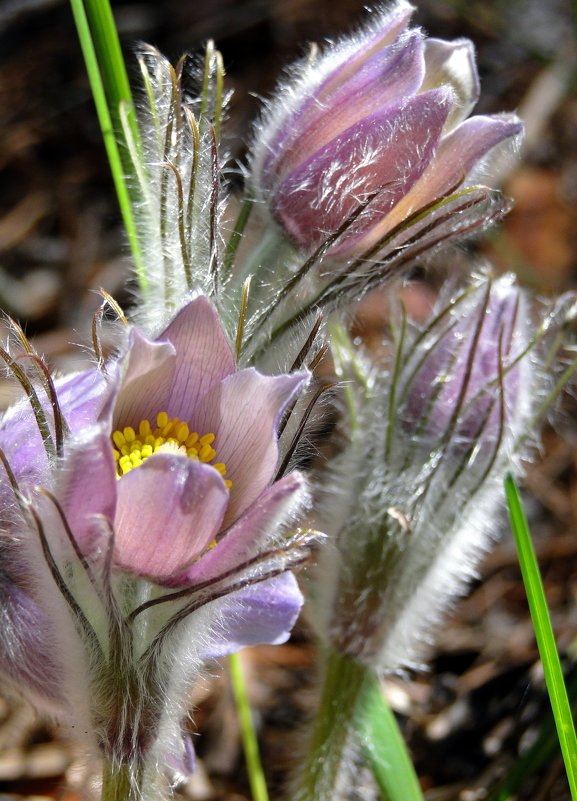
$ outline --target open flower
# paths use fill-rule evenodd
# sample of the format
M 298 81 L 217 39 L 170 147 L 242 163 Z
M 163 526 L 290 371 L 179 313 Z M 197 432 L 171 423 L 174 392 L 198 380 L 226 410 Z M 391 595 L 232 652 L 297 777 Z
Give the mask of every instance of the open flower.
M 71 651 L 77 655 L 75 683 L 79 683 L 78 661 L 83 665 L 88 712 L 101 750 L 111 759 L 128 764 L 154 749 L 184 758 L 179 721 L 186 715 L 185 691 L 202 661 L 256 642 L 279 642 L 286 639 L 303 602 L 289 567 L 303 559 L 303 545 L 278 538 L 278 531 L 293 519 L 305 497 L 304 479 L 294 472 L 274 482 L 278 458 L 277 425 L 281 411 L 307 380 L 305 374 L 265 376 L 252 369 L 236 371 L 233 355 L 214 308 L 202 295 L 184 307 L 156 340 L 147 339 L 137 328 L 130 329 L 127 346 L 119 358 L 107 365 L 107 376 L 93 370 L 56 382 L 59 411 L 69 428 L 59 459 L 48 455 L 32 412 L 22 404 L 7 413 L 0 427 L 6 477 L 0 483 L 1 494 L 12 499 L 3 529 L 3 552 L 0 559 L 0 590 L 10 625 L 1 635 L 0 669 L 31 695 L 42 691 L 42 680 L 31 668 L 49 654 L 43 694 L 60 702 L 62 716 L 73 720 L 77 711 L 66 703 L 77 696 L 65 685 Z M 14 659 L 24 643 L 35 650 L 34 658 L 18 666 Z
M 406 28 L 414 7 L 401 0 L 374 21 L 367 30 L 305 64 L 293 82 L 280 89 L 256 135 L 250 174 L 256 198 L 266 203 L 274 219 L 296 245 L 310 252 L 329 242 L 329 256 L 341 259 L 359 258 L 365 254 L 379 256 L 397 228 L 455 192 L 478 182 L 479 170 L 498 145 L 518 139 L 523 127 L 514 115 L 468 117 L 478 97 L 479 85 L 472 43 L 462 39 L 451 42 L 425 38 L 419 29 Z
M 279 460 L 275 430 L 281 410 L 304 383 L 304 374 L 265 376 L 250 368 L 236 372 L 232 351 L 210 302 L 201 296 L 184 308 L 155 342 L 147 339 L 136 329 L 132 329 L 126 357 L 116 364 L 116 373 L 109 385 L 109 395 L 93 427 L 87 428 L 68 450 L 61 493 L 79 543 L 91 543 L 92 516 L 104 514 L 115 523 L 115 564 L 162 583 L 174 583 L 202 572 L 198 558 L 226 531 L 229 548 L 231 539 L 242 538 L 244 528 L 259 529 L 261 514 L 267 516 L 278 503 L 284 504 L 288 486 L 294 487 L 294 476 L 270 486 Z M 219 565 L 229 561 L 217 546 Z M 142 528 L 142 520 L 151 521 L 145 538 Z

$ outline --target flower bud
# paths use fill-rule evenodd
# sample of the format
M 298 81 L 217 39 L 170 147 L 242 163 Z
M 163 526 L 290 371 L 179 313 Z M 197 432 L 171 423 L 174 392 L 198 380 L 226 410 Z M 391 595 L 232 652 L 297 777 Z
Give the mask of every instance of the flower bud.
M 467 117 L 478 98 L 479 86 L 473 48 L 468 40 L 445 41 L 425 38 L 419 29 L 406 28 L 414 7 L 401 0 L 377 18 L 367 30 L 304 65 L 295 80 L 280 89 L 255 137 L 251 169 L 254 195 L 268 205 L 271 215 L 295 245 L 310 253 L 328 241 L 331 256 L 342 260 L 381 253 L 381 245 L 398 226 L 462 187 L 475 183 L 474 172 L 496 146 L 519 137 L 523 127 L 514 115 Z
M 428 448 L 435 448 L 450 438 L 452 450 L 469 449 L 472 445 L 486 449 L 500 438 L 503 426 L 515 428 L 523 398 L 521 385 L 529 366 L 521 357 L 529 342 L 527 301 L 509 276 L 484 286 L 476 287 L 448 309 L 421 340 L 406 368 L 407 382 L 401 390 L 398 418 L 405 432 Z
M 541 420 L 573 370 L 561 368 L 558 352 L 564 342 L 563 330 L 568 318 L 566 301 L 547 308 L 538 304 L 507 275 L 496 279 L 481 275 L 457 294 L 442 298 L 422 328 L 404 319 L 394 332 L 394 351 L 387 369 L 371 367 L 343 345 L 334 351 L 338 369 L 345 380 L 364 375 L 357 391 L 346 396 L 350 407 L 348 444 L 319 480 L 316 525 L 326 533 L 331 546 L 320 551 L 314 585 L 307 589 L 310 616 L 320 636 L 332 648 L 381 672 L 419 666 L 419 655 L 454 597 L 462 592 L 479 559 L 499 530 L 499 515 L 504 506 L 503 479 L 508 470 L 520 476 L 523 461 L 529 458 Z

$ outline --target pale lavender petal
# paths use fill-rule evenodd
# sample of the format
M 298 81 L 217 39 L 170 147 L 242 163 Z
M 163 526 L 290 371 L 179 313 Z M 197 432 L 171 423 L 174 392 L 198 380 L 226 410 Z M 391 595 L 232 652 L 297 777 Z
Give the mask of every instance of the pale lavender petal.
M 230 376 L 212 390 L 201 402 L 193 422 L 196 431 L 215 433 L 216 439 L 213 446 L 216 450 L 218 462 L 224 462 L 227 469 L 227 478 L 231 480 L 230 501 L 224 523 L 228 525 L 253 503 L 273 478 L 277 466 L 278 454 L 276 432 L 279 416 L 287 403 L 303 385 L 306 378 L 305 374 L 282 375 L 271 377 L 265 376 L 250 368 Z
M 0 673 L 27 694 L 32 693 L 32 700 L 37 703 L 63 703 L 61 691 L 60 673 L 54 655 L 53 644 L 50 640 L 50 620 L 45 611 L 32 599 L 28 593 L 6 575 L 0 575 Z M 12 550 L 3 553 L 3 561 L 14 556 Z
M 390 105 L 398 105 L 399 99 L 414 94 L 421 84 L 424 76 L 424 64 L 422 35 L 417 31 L 411 31 L 401 37 L 392 45 L 376 52 L 344 84 L 337 87 L 330 97 L 319 99 L 315 96 L 309 100 L 310 108 L 307 113 L 295 121 L 293 134 L 285 144 L 273 167 L 275 174 L 285 175 L 296 168 L 342 132 L 366 117 L 374 116 L 376 110 L 383 110 Z
M 187 569 L 215 537 L 220 527 L 228 501 L 228 494 L 222 478 L 213 468 L 183 456 L 157 453 L 118 480 L 118 497 L 115 524 L 116 539 L 115 560 L 118 565 L 137 574 L 160 580 L 167 580 Z
M 190 420 L 197 402 L 216 385 L 235 370 L 234 356 L 215 309 L 211 302 L 203 296 L 199 296 L 182 309 L 159 338 L 160 341 L 168 340 L 176 348 L 176 362 L 169 389 L 166 410 L 171 417 L 177 416 L 184 421 Z
M 355 243 L 360 251 L 368 250 L 373 244 L 381 239 L 390 231 L 405 220 L 414 212 L 424 208 L 450 191 L 456 190 L 460 184 L 464 182 L 469 172 L 490 150 L 508 139 L 512 140 L 522 134 L 523 126 L 515 115 L 503 115 L 499 116 L 475 116 L 462 123 L 449 134 L 441 140 L 437 153 L 421 177 L 382 221 Z
M 175 347 L 167 342 L 153 342 L 148 339 L 134 327 L 130 333 L 128 351 L 122 364 L 123 374 L 121 378 L 121 387 L 114 407 L 113 428 L 117 429 L 129 425 L 135 427 L 143 419 L 148 419 L 152 424 L 159 411 L 166 411 L 165 407 L 169 396 L 169 389 L 176 362 Z
M 204 654 L 204 658 L 215 658 L 231 654 L 246 646 L 262 643 L 279 644 L 287 640 L 300 612 L 304 600 L 294 576 L 287 572 L 276 577 L 230 595 L 220 602 L 218 627 L 207 644 Z
M 30 403 L 27 399 L 16 404 L 7 411 L 0 424 L 0 445 L 6 456 L 17 479 L 24 483 L 46 483 L 49 472 L 49 467 L 45 449 Z M 106 379 L 99 370 L 88 370 L 56 380 L 55 386 L 62 415 L 71 431 L 75 433 L 87 425 L 94 423 L 103 405 L 107 390 Z M 41 391 L 38 396 L 43 404 L 49 426 L 53 430 L 53 410 Z
M 262 544 L 275 532 L 281 522 L 289 522 L 291 518 L 302 506 L 306 498 L 306 483 L 304 477 L 294 471 L 264 491 L 252 505 L 221 537 L 215 546 L 200 559 L 192 565 L 180 583 L 196 583 L 216 578 L 256 555 L 262 548 Z
M 442 89 L 417 95 L 409 100 L 364 119 L 337 137 L 281 182 L 273 198 L 273 213 L 297 242 L 308 249 L 319 246 L 374 192 L 380 193 L 354 226 L 355 237 L 374 224 L 375 219 L 387 213 L 423 173 L 434 154 L 452 102 L 452 92 Z M 346 248 L 346 235 L 342 241 Z
M 117 484 L 116 472 L 110 436 L 108 430 L 101 427 L 87 430 L 82 436 L 68 445 L 59 480 L 58 496 L 75 539 L 84 555 L 88 555 L 101 544 L 102 528 L 95 524 L 95 515 L 104 517 L 112 523 L 115 517 Z

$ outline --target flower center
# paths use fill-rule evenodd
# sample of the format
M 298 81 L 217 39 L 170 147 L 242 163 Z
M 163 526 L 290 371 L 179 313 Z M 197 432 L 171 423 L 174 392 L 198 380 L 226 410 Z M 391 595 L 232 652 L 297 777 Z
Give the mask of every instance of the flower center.
M 184 455 L 189 458 L 209 464 L 224 477 L 226 476 L 226 466 L 223 462 L 213 463 L 217 456 L 216 451 L 212 446 L 216 437 L 212 432 L 200 436 L 195 432 L 191 432 L 187 423 L 181 421 L 176 417 L 170 419 L 166 412 L 159 412 L 156 418 L 156 427 L 153 429 L 148 419 L 140 420 L 137 433 L 130 425 L 113 432 L 112 439 L 115 446 L 113 450 L 116 466 L 117 478 L 120 478 L 131 470 L 138 466 L 155 453 L 164 452 Z M 229 490 L 232 485 L 232 481 L 225 479 L 225 484 Z

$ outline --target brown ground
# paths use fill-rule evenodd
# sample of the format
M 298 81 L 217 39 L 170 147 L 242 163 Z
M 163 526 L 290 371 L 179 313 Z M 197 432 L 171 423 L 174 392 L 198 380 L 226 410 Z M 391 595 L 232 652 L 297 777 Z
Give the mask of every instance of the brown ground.
M 123 239 L 105 158 L 67 3 L 61 0 L 0 0 L 0 306 L 19 319 L 52 365 L 68 369 L 78 357 L 70 343 L 85 342 L 96 300 L 90 290 L 102 286 L 122 302 L 128 302 Z M 520 108 L 528 125 L 527 143 L 518 166 L 500 175 L 517 206 L 502 226 L 489 234 L 475 249 L 491 255 L 501 269 L 515 269 L 525 282 L 545 294 L 575 288 L 577 281 L 577 97 L 575 93 L 576 24 L 569 0 L 470 0 L 423 0 L 416 18 L 433 36 L 470 36 L 478 46 L 483 89 L 480 112 Z M 429 674 L 386 684 L 390 700 L 401 717 L 429 801 L 476 801 L 532 741 L 548 709 L 512 539 L 504 522 L 502 542 L 484 562 L 481 579 L 441 631 Z M 304 41 L 343 31 L 361 14 L 361 3 L 352 0 L 218 0 L 185 4 L 179 0 L 118 1 L 114 4 L 125 43 L 144 38 L 174 57 L 210 36 L 221 46 L 234 92 L 230 124 L 234 136 L 245 136 L 258 104 L 248 92 L 268 93 L 282 64 L 301 51 Z M 574 401 L 567 400 L 559 433 L 546 431 L 542 460 L 529 470 L 526 485 L 528 510 L 560 647 L 569 673 L 574 677 L 577 543 L 577 431 Z M 314 655 L 303 626 L 289 645 L 245 651 L 244 658 L 274 798 L 291 758 L 291 733 L 310 707 Z M 12 796 L 72 797 L 82 782 L 83 770 L 73 751 L 50 725 L 41 723 L 26 706 L 0 699 L 0 793 Z M 225 672 L 197 693 L 200 769 L 185 792 L 191 800 L 238 801 L 249 798 Z M 570 797 L 557 753 L 522 791 L 524 801 L 565 801 Z M 383 327 L 376 302 L 365 301 L 360 331 L 368 342 L 379 340 Z M 0 386 L 5 404 L 13 392 L 5 382 Z M 231 136 L 231 151 L 241 157 L 242 149 Z

